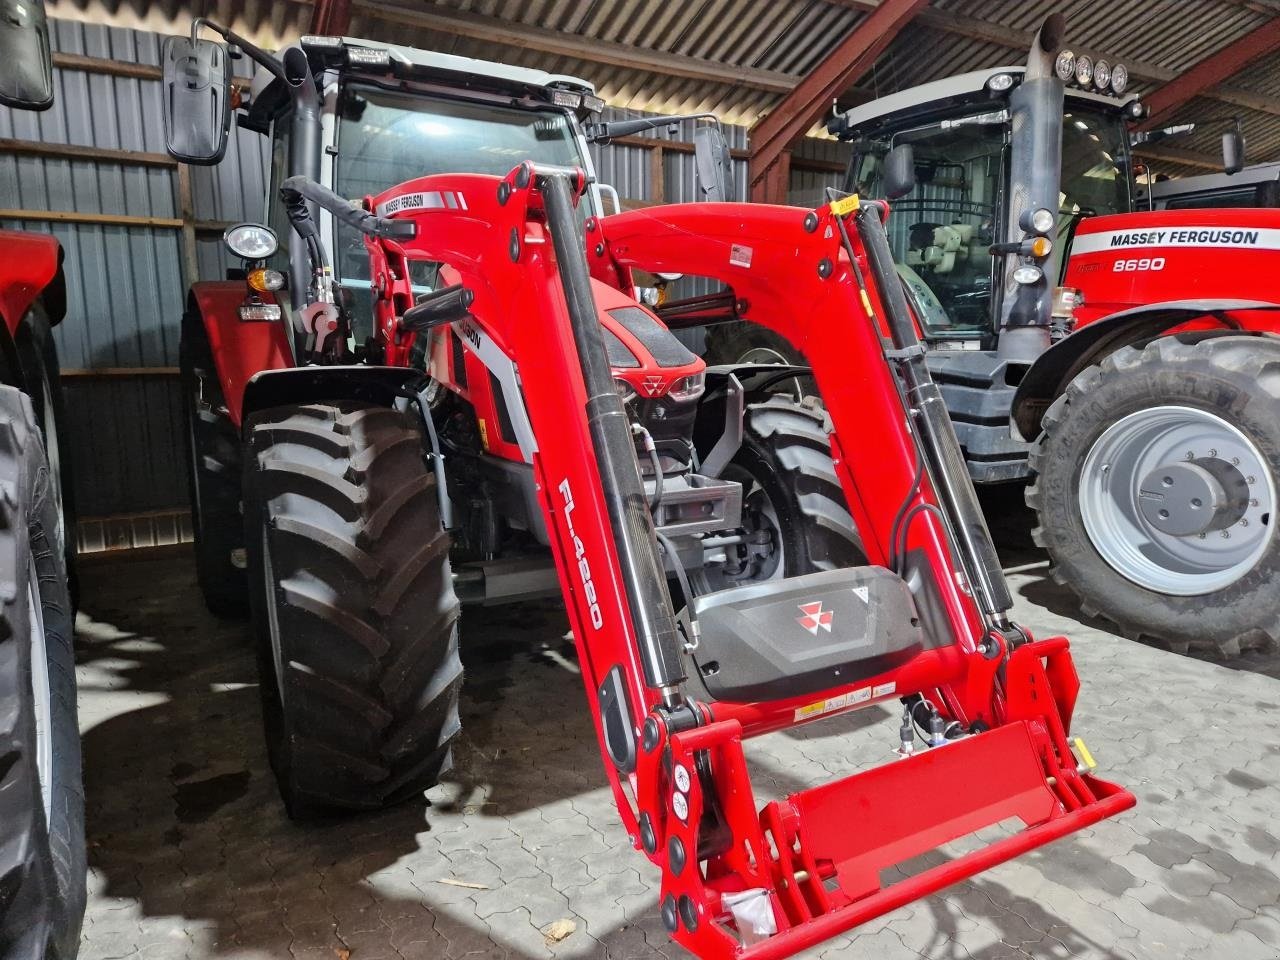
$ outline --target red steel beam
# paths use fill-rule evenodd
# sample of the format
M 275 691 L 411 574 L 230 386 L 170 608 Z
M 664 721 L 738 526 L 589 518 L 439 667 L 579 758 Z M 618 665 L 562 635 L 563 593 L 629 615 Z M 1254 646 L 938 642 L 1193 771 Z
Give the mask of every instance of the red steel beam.
M 879 55 L 920 10 L 928 5 L 928 0 L 883 0 L 834 50 L 752 129 L 750 136 L 749 176 L 751 199 L 758 202 L 786 202 L 786 160 L 790 149 L 828 109 L 833 98 L 845 92 L 870 69 Z
M 352 11 L 351 0 L 317 0 L 314 7 L 309 30 L 312 35 L 343 36 L 349 31 Z
M 1145 98 L 1150 114 L 1142 126 L 1149 127 L 1166 118 L 1174 111 L 1195 97 L 1208 92 L 1234 75 L 1251 62 L 1280 48 L 1280 16 L 1270 20 L 1201 61 L 1189 70 Z

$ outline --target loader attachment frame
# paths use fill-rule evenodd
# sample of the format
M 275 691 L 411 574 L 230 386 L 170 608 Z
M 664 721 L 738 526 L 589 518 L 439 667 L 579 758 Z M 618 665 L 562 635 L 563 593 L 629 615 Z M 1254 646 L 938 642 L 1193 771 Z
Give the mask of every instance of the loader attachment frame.
M 974 584 L 985 526 L 970 527 L 961 501 L 941 490 L 951 483 L 947 437 L 924 436 L 912 411 L 930 399 L 926 372 L 918 383 L 899 367 L 914 359 L 911 343 L 882 344 L 876 315 L 896 308 L 877 297 L 864 237 L 883 230 L 880 210 L 848 203 L 815 211 L 761 205 L 693 204 L 588 220 L 582 237 L 572 211 L 587 182 L 581 172 L 524 165 L 502 179 L 458 174 L 421 178 L 366 200 L 368 210 L 417 224 L 412 238 L 369 237 L 372 284 L 385 336 L 404 339 L 397 322 L 415 303 L 408 265 L 414 258 L 449 264 L 471 296 L 451 322 L 461 338 L 491 337 L 515 360 L 536 444 L 534 471 L 605 766 L 621 817 L 634 843 L 662 872 L 661 914 L 673 938 L 702 958 L 780 958 L 1134 804 L 1132 795 L 1086 772 L 1067 738 L 1078 683 L 1064 638 L 1035 642 L 1006 618 L 999 569 L 982 571 L 992 584 Z M 762 702 L 699 701 L 690 694 L 681 632 L 665 584 L 625 417 L 609 376 L 588 269 L 600 280 L 628 290 L 632 268 L 710 276 L 728 283 L 746 314 L 775 328 L 806 353 L 834 421 L 830 441 L 840 481 L 872 564 L 898 571 L 912 587 L 926 647 L 898 666 L 826 690 Z M 746 738 L 918 693 L 926 696 L 955 735 L 929 750 L 764 804 L 756 802 L 742 745 Z M 976 851 L 884 887 L 882 872 L 960 837 L 1011 819 L 1023 828 Z M 767 930 L 754 933 L 735 911 L 752 898 Z

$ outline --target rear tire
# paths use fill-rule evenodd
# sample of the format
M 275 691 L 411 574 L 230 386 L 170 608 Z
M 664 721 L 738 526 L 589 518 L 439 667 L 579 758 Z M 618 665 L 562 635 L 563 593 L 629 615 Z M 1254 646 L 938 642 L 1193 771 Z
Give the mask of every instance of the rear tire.
M 70 960 L 76 956 L 86 899 L 86 862 L 83 794 L 72 637 L 72 615 L 63 558 L 54 541 L 59 518 L 31 399 L 14 387 L 0 387 L 0 480 L 6 492 L 0 503 L 0 581 L 5 599 L 0 606 L 0 957 Z
M 865 556 L 836 473 L 829 442 L 830 421 L 816 397 L 799 404 L 789 396 L 772 395 L 762 402 L 749 405 L 745 415 L 743 444 L 721 476 L 742 483 L 744 527 L 749 533 L 766 534 L 773 548 L 772 554 L 749 559 L 743 546 L 738 548 L 739 558 L 723 567 L 706 569 L 707 585 L 714 590 L 866 563 Z
M 248 613 L 248 582 L 244 566 L 244 523 L 241 514 L 242 457 L 240 435 L 230 418 L 203 323 L 199 315 L 184 314 L 179 352 L 185 423 L 188 478 L 198 582 L 208 610 L 220 619 L 243 619 Z
M 59 519 L 55 539 L 61 543 L 73 607 L 79 594 L 76 567 L 77 535 L 72 466 L 70 459 L 71 444 L 67 429 L 64 399 L 60 379 L 60 366 L 49 320 L 42 306 L 38 303 L 31 308 L 19 329 L 16 345 L 36 420 L 40 427 L 50 476 L 50 490 Z
M 1280 640 L 1280 536 L 1275 536 L 1275 491 L 1280 488 L 1280 339 L 1230 335 L 1192 343 L 1165 336 L 1141 350 L 1127 346 L 1077 376 L 1047 412 L 1030 463 L 1038 474 L 1026 498 L 1039 517 L 1033 536 L 1052 558 L 1054 579 L 1078 595 L 1083 612 L 1109 619 L 1127 637 L 1163 640 L 1174 649 L 1211 646 L 1227 657 Z M 1241 519 L 1200 534 L 1171 535 L 1153 525 L 1149 513 L 1155 501 L 1176 511 L 1182 474 L 1171 471 L 1168 501 L 1162 495 L 1166 465 L 1185 471 L 1187 456 L 1231 475 L 1230 461 L 1238 459 L 1239 487 L 1256 502 Z M 1125 469 L 1129 456 L 1138 457 L 1134 471 Z
M 336 810 L 376 809 L 420 794 L 451 766 L 451 743 L 459 732 L 458 699 L 462 681 L 457 628 L 460 606 L 453 589 L 449 560 L 449 537 L 441 525 L 435 478 L 424 462 L 421 432 L 411 417 L 391 409 L 347 402 L 280 407 L 260 413 L 251 420 L 244 486 L 253 625 L 257 644 L 269 758 L 290 817 L 301 818 Z

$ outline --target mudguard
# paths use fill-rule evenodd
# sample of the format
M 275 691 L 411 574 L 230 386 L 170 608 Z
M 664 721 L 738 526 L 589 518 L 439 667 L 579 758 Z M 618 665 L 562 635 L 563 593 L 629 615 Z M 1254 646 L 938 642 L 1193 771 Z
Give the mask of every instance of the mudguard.
M 1199 334 L 1216 331 L 1235 334 L 1272 333 L 1276 328 L 1274 321 L 1260 330 L 1255 318 L 1270 311 L 1280 311 L 1280 303 L 1254 300 L 1202 299 L 1171 301 L 1144 305 L 1116 313 L 1087 324 L 1046 350 L 1026 372 L 1015 393 L 1011 410 L 1011 430 L 1016 438 L 1029 442 L 1038 436 L 1043 415 L 1069 382 L 1084 369 L 1095 364 L 1121 347 L 1149 340 L 1171 331 Z
M 246 287 L 243 281 L 208 281 L 193 284 L 189 293 L 188 310 L 198 313 L 206 331 L 217 374 L 226 402 L 229 417 L 238 429 L 241 425 L 245 389 L 250 379 L 262 371 L 287 369 L 294 366 L 286 328 L 283 322 L 244 322 L 239 319 L 238 309 L 245 299 Z
M 16 335 L 17 328 L 36 298 L 49 289 L 53 294 L 55 302 L 49 305 L 50 323 L 57 323 L 65 310 L 65 294 L 57 280 L 61 275 L 62 249 L 56 238 L 47 234 L 0 230 L 0 314 L 11 335 Z

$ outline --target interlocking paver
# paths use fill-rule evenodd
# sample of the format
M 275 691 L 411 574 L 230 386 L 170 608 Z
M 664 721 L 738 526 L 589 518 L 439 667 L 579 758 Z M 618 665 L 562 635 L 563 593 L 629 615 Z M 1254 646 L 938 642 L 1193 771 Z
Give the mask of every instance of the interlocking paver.
M 100 960 L 337 960 L 348 950 L 351 960 L 529 960 L 542 957 L 629 960 L 681 957 L 657 919 L 657 878 L 621 827 L 605 781 L 560 611 L 551 603 L 466 612 L 463 645 L 468 675 L 456 769 L 418 805 L 314 826 L 292 825 L 283 814 L 264 758 L 253 655 L 238 624 L 220 624 L 203 615 L 188 564 L 168 561 L 86 568 L 79 650 L 91 872 L 83 956 Z M 1280 746 L 1280 679 L 1167 654 L 1079 624 L 1065 595 L 1035 569 L 1012 577 L 1020 617 L 1042 635 L 1069 633 L 1083 682 L 1075 723 L 1105 770 L 1139 794 L 1139 808 L 879 920 L 802 955 L 831 960 L 1258 960 L 1280 956 Z M 774 797 L 885 758 L 897 734 L 891 710 L 873 710 L 749 743 L 748 753 L 761 798 Z M 974 843 L 966 839 L 906 865 L 906 872 L 953 857 Z M 548 946 L 542 929 L 562 917 L 578 925 L 567 939 Z

